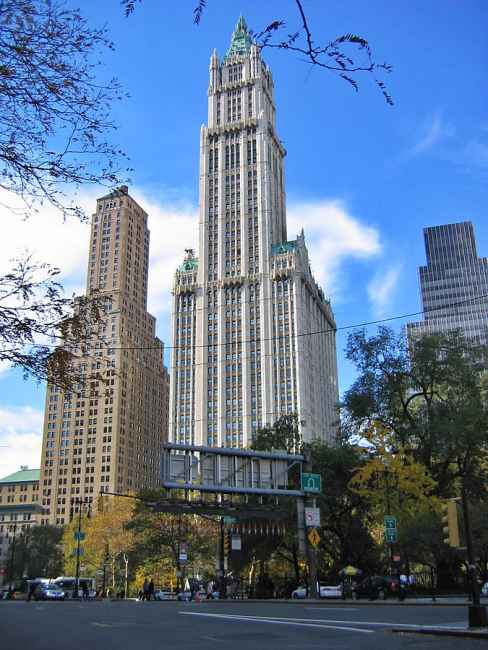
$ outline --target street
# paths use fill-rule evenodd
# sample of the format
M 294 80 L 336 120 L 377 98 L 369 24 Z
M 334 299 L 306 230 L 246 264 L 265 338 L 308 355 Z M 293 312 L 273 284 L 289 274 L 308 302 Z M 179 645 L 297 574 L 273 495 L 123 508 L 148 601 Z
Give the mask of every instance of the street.
M 167 602 L 30 602 L 5 601 L 0 603 L 0 645 L 1 649 L 27 648 L 34 650 L 88 650 L 92 649 L 119 650 L 174 648 L 208 650 L 232 645 L 232 650 L 256 649 L 273 650 L 293 648 L 306 650 L 310 648 L 378 650 L 384 648 L 390 650 L 410 648 L 421 649 L 454 649 L 461 643 L 467 649 L 484 647 L 486 640 L 416 635 L 410 632 L 418 625 L 461 628 L 466 626 L 466 607 L 373 605 L 337 604 L 250 602 L 213 602 L 191 603 Z M 392 627 L 405 629 L 403 634 L 391 633 Z

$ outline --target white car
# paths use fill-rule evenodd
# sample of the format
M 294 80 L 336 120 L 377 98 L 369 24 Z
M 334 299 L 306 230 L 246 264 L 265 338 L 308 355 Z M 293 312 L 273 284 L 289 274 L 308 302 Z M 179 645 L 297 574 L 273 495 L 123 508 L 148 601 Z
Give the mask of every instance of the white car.
M 163 601 L 172 600 L 176 600 L 176 594 L 174 593 L 169 590 L 157 590 L 154 592 L 154 596 L 155 600 Z
M 481 594 L 484 596 L 488 597 L 488 582 L 487 582 L 482 586 L 481 590 Z
M 342 585 L 333 586 L 325 585 L 320 585 L 319 592 L 319 598 L 342 598 Z M 300 586 L 292 592 L 292 599 L 305 599 L 307 596 L 307 590 L 305 586 Z

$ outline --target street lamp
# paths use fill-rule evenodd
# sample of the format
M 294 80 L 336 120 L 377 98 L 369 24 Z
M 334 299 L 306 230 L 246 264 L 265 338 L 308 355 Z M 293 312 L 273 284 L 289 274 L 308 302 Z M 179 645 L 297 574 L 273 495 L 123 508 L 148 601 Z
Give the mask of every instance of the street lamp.
M 16 531 L 17 525 L 18 524 L 14 523 L 13 528 L 13 535 L 11 547 L 11 557 L 10 561 L 9 580 L 9 590 L 10 598 L 12 595 L 12 584 L 13 580 L 14 562 L 15 553 Z
M 88 517 L 90 516 L 91 504 L 85 496 L 85 500 L 78 498 L 75 499 L 74 504 L 78 506 L 78 525 L 77 532 L 75 536 L 77 540 L 76 561 L 75 589 L 74 593 L 76 598 L 80 597 L 79 596 L 79 580 L 80 566 L 81 536 L 81 520 L 82 510 L 83 506 L 88 506 Z

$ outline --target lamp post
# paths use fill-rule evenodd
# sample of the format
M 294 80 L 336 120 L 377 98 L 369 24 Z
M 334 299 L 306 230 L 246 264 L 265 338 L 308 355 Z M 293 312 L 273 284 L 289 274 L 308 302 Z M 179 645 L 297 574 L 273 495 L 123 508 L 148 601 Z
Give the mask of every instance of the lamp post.
M 84 502 L 82 499 L 77 498 L 74 503 L 78 506 L 78 525 L 76 537 L 77 541 L 76 560 L 75 588 L 76 599 L 79 597 L 79 576 L 80 570 L 81 530 L 81 521 L 82 509 L 83 505 L 88 505 L 88 517 L 90 513 L 91 505 L 86 498 Z
M 10 569 L 9 572 L 9 593 L 11 598 L 12 592 L 13 573 L 14 569 L 15 547 L 16 537 L 16 530 L 18 524 L 14 523 L 13 528 L 13 535 L 11 547 Z

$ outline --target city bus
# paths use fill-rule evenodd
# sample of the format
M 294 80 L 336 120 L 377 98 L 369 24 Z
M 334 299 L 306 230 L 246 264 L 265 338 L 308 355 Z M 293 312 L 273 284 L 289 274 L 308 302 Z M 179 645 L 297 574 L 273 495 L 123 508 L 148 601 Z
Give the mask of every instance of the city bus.
M 76 578 L 71 576 L 61 576 L 56 578 L 53 582 L 56 586 L 60 587 L 65 593 L 66 598 L 72 598 L 76 597 L 75 591 L 76 587 Z M 78 597 L 83 597 L 83 592 L 85 585 L 88 589 L 89 598 L 96 598 L 96 582 L 95 578 L 80 577 L 78 580 L 79 586 L 78 593 Z

